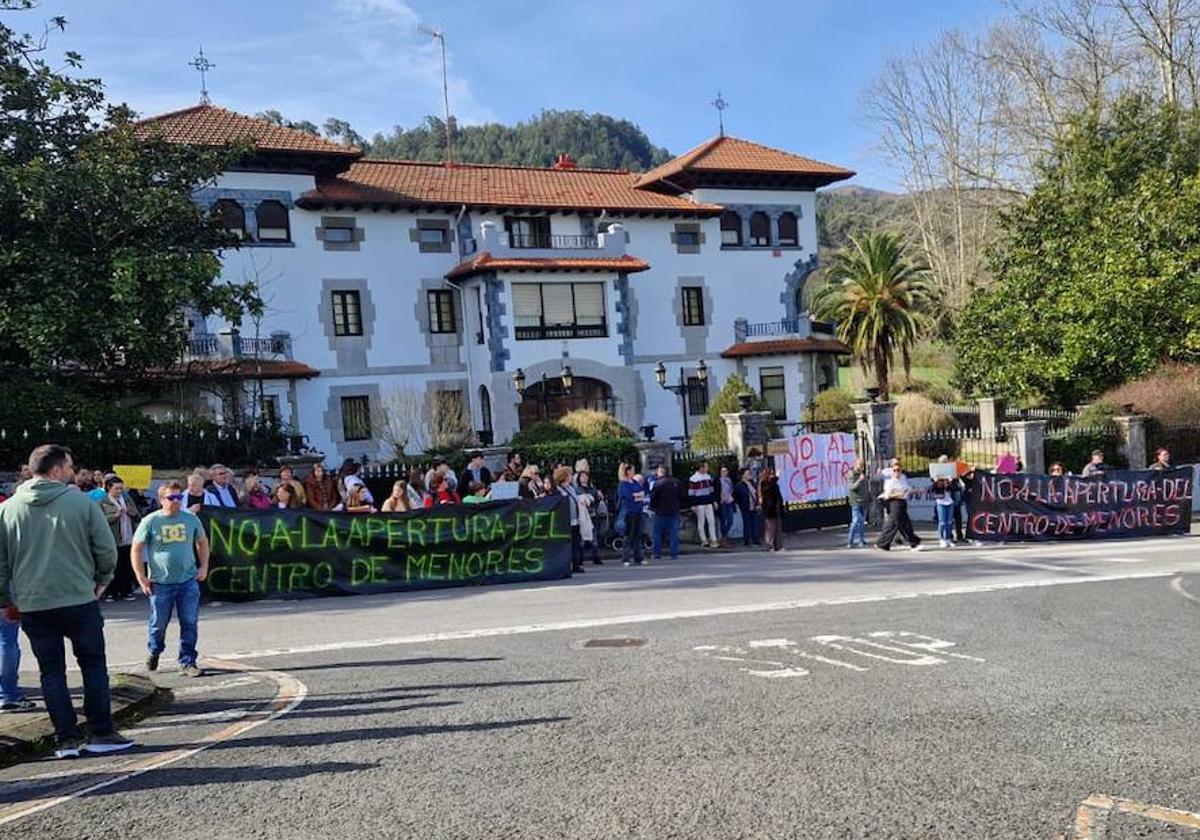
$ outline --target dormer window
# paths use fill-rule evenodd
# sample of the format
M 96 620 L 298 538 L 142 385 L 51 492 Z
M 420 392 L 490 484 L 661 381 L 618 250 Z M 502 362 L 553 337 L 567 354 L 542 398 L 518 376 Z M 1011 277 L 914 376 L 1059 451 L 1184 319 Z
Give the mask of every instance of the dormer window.
M 778 239 L 779 246 L 791 246 L 793 247 L 798 245 L 798 226 L 796 214 L 791 212 L 784 212 L 779 216 L 778 227 L 779 232 Z
M 239 203 L 230 199 L 221 199 L 214 203 L 211 211 L 211 215 L 225 231 L 241 239 L 245 239 L 247 235 L 244 209 Z
M 741 217 L 735 212 L 731 211 L 727 211 L 722 214 L 720 221 L 721 239 L 721 245 L 736 246 L 742 245 L 742 226 Z
M 290 242 L 290 232 L 288 211 L 282 202 L 275 200 L 267 200 L 260 203 L 256 210 L 256 215 L 258 230 L 258 240 L 266 242 Z
M 768 246 L 770 243 L 770 220 L 766 213 L 761 211 L 755 211 L 750 218 L 749 244 L 753 246 Z

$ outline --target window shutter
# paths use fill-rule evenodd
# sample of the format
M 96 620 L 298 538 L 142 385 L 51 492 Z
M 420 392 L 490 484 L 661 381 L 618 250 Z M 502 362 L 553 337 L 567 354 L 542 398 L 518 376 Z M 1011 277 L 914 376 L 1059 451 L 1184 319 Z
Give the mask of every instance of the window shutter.
M 546 326 L 557 326 L 570 325 L 574 323 L 574 311 L 571 284 L 544 284 L 542 290 L 544 313 L 544 321 Z
M 514 310 L 517 326 L 540 326 L 542 309 L 540 286 L 536 284 L 516 284 L 512 286 L 513 294 Z
M 584 283 L 574 285 L 576 323 L 582 326 L 597 326 L 603 324 L 605 319 L 603 285 L 598 283 Z

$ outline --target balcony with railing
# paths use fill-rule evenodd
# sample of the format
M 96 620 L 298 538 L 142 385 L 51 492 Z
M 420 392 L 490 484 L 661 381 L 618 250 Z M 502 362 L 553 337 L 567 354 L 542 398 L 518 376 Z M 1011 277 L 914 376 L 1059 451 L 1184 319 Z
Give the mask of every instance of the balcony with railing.
M 596 235 L 582 234 L 522 233 L 505 231 L 503 227 L 491 221 L 481 223 L 477 251 L 489 252 L 494 259 L 514 258 L 519 259 L 612 259 L 626 256 L 626 239 L 623 227 L 619 224 L 612 224 L 608 231 Z
M 249 337 L 242 337 L 237 330 L 227 330 L 216 334 L 206 333 L 193 334 L 186 342 L 183 355 L 186 360 L 219 359 L 225 358 L 240 359 L 257 359 L 288 360 L 292 359 L 291 334 L 282 331 L 274 333 L 265 338 Z
M 740 342 L 760 340 L 768 340 L 787 337 L 812 338 L 835 338 L 835 323 L 813 320 L 807 313 L 794 318 L 787 318 L 776 321 L 752 323 L 740 318 L 734 321 L 735 341 Z

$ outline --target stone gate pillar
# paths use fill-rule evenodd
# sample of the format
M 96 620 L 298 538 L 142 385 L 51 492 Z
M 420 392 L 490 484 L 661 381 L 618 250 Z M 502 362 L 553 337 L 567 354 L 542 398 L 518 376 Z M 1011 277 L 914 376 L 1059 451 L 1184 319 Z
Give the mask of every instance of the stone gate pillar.
M 857 403 L 852 406 L 855 414 L 857 435 L 863 446 L 862 457 L 870 464 L 876 464 L 886 458 L 896 455 L 895 422 L 894 416 L 895 402 L 879 402 Z
M 1112 418 L 1121 431 L 1122 439 L 1119 450 L 1127 460 L 1129 469 L 1134 470 L 1146 469 L 1149 463 L 1146 422 L 1147 418 L 1143 415 L 1122 415 Z
M 1045 453 L 1045 434 L 1047 426 L 1047 421 L 1037 420 L 1035 421 L 1020 421 L 1003 423 L 1001 428 L 1008 433 L 1008 440 L 1012 448 L 1023 464 L 1024 472 L 1035 474 L 1046 474 Z
M 747 464 L 749 458 L 754 457 L 762 458 L 766 456 L 767 430 L 772 417 L 772 411 L 742 411 L 734 413 L 722 413 L 721 416 L 726 425 L 728 448 L 735 452 L 740 466 Z M 757 451 L 757 455 L 752 455 L 751 451 Z

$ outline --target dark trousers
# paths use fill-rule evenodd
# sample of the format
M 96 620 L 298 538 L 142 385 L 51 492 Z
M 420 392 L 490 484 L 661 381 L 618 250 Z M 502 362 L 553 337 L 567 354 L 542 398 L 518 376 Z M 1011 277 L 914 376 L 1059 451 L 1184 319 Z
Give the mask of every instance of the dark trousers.
M 622 561 L 642 563 L 643 559 L 643 532 L 644 518 L 640 511 L 625 513 L 625 540 L 622 553 Z
M 583 545 L 581 535 L 581 530 L 579 525 L 572 525 L 571 529 L 572 571 L 581 571 L 583 563 Z
M 136 578 L 131 567 L 131 545 L 118 546 L 117 553 L 117 561 L 113 579 L 104 592 L 105 597 L 110 597 L 116 599 L 122 599 L 134 592 L 136 585 Z
M 65 640 L 69 639 L 84 682 L 84 709 L 91 735 L 107 735 L 113 732 L 102 617 L 99 604 L 93 601 L 83 604 L 41 611 L 23 612 L 22 626 L 39 665 L 41 686 L 44 700 L 58 739 L 79 738 L 80 733 L 66 681 Z
M 912 523 L 907 510 L 907 501 L 903 499 L 892 499 L 887 501 L 888 509 L 888 520 L 885 528 L 879 538 L 877 545 L 882 548 L 889 548 L 899 531 L 906 543 L 915 548 L 921 542 L 914 532 Z
M 750 508 L 739 506 L 739 510 L 742 516 L 743 524 L 743 541 L 745 547 L 759 542 L 758 527 L 758 515 Z
M 955 537 L 955 541 L 964 542 L 963 517 L 963 503 L 959 502 L 954 505 L 953 512 L 953 521 Z

